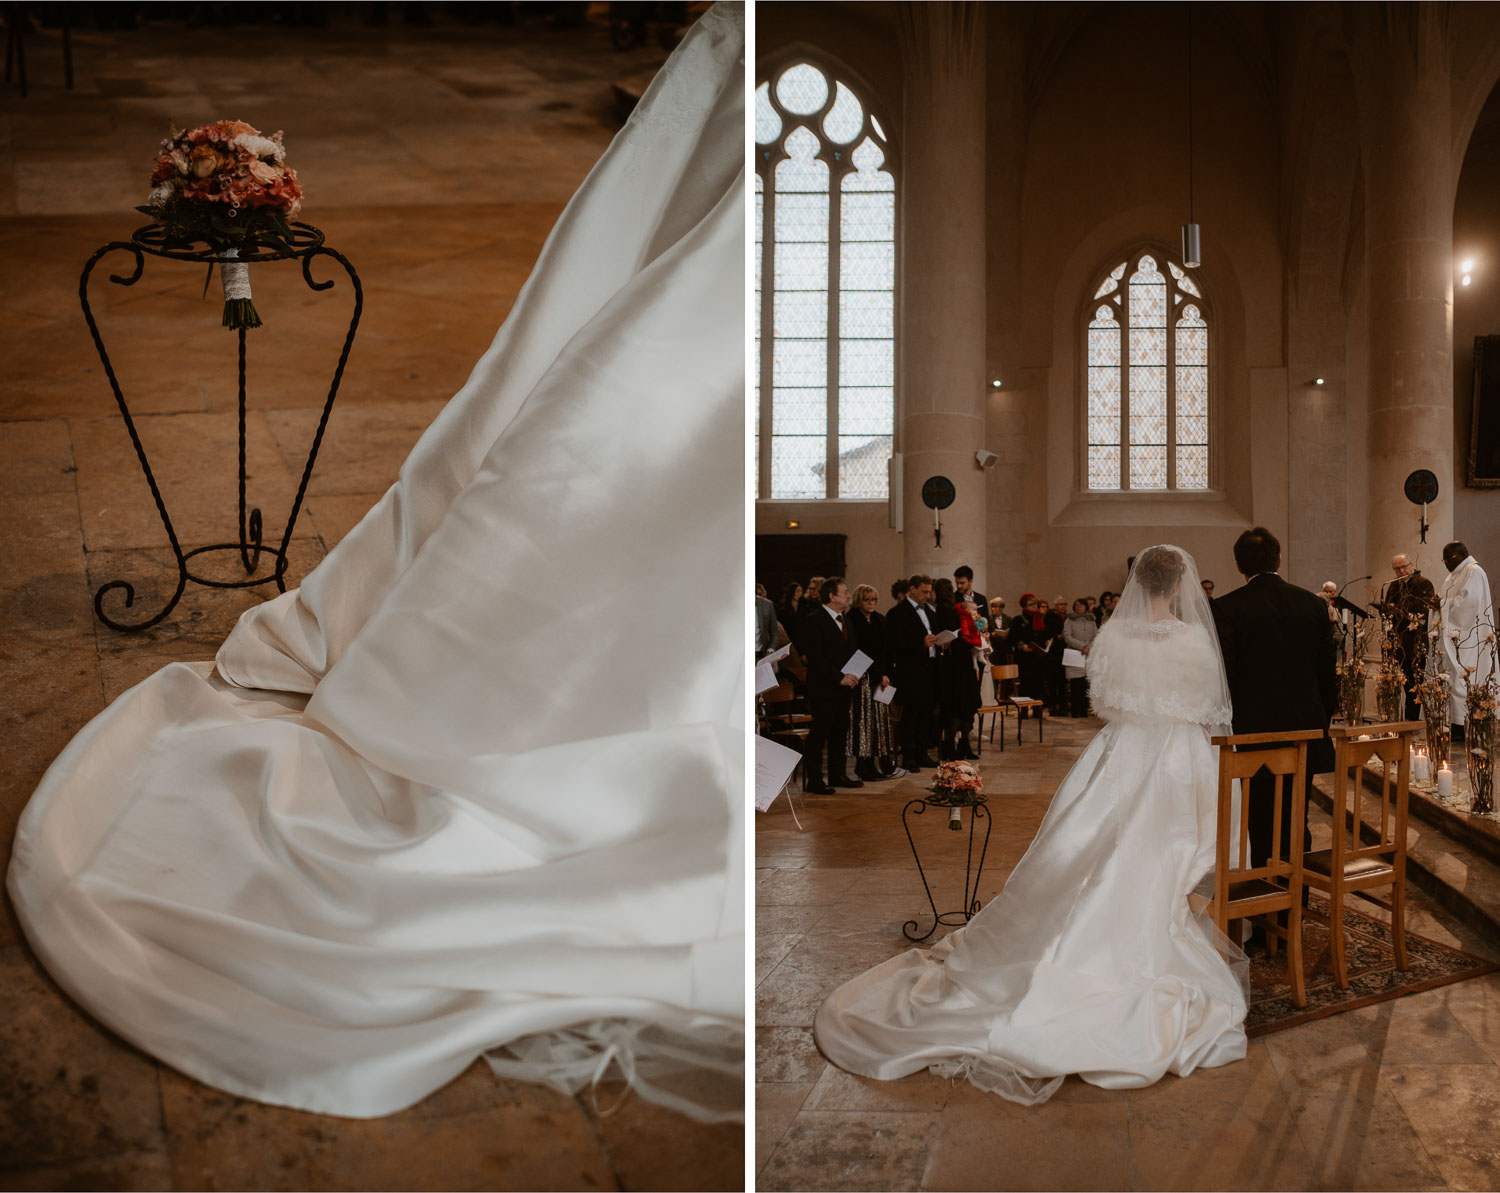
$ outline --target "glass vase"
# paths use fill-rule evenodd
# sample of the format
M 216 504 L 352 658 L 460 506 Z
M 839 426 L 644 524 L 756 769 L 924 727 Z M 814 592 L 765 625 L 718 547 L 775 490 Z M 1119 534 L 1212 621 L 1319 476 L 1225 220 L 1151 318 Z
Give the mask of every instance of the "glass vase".
M 1493 716 L 1470 721 L 1466 727 L 1465 742 L 1467 773 L 1471 796 L 1470 813 L 1481 815 L 1494 813 L 1494 757 L 1497 723 Z

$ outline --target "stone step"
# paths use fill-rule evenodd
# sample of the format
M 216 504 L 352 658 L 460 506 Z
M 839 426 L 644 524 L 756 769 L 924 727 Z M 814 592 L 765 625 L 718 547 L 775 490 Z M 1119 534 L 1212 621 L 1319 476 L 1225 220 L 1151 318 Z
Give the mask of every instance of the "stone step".
M 1409 876 L 1415 884 L 1470 927 L 1500 944 L 1500 824 L 1441 805 L 1434 795 L 1413 786 L 1409 798 L 1407 862 Z M 1313 791 L 1314 802 L 1330 815 L 1332 810 L 1333 775 L 1316 775 Z M 1362 812 L 1361 839 L 1370 842 L 1378 840 L 1378 831 L 1370 821 L 1379 808 L 1375 802 L 1366 800 Z M 1367 766 L 1362 777 L 1366 788 L 1379 793 L 1381 782 L 1380 770 Z

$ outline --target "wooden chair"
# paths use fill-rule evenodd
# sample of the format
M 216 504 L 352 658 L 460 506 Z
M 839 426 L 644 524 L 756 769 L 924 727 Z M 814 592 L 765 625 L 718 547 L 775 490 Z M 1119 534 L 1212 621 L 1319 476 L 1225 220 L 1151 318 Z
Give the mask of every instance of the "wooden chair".
M 760 724 L 771 739 L 802 754 L 806 739 L 810 735 L 811 713 L 804 711 L 806 702 L 796 698 L 793 686 L 786 682 L 760 693 Z M 801 785 L 802 763 L 793 771 L 793 778 Z
M 1296 1006 L 1306 1006 L 1301 941 L 1303 866 L 1303 839 L 1308 742 L 1323 737 L 1320 730 L 1214 736 L 1211 743 L 1219 748 L 1217 831 L 1214 895 L 1207 909 L 1220 931 L 1227 933 L 1229 921 L 1264 915 L 1269 949 L 1274 935 L 1286 939 L 1288 974 Z M 1282 799 L 1276 799 L 1271 836 L 1272 854 L 1258 867 L 1250 860 L 1248 780 L 1264 767 L 1282 784 L 1283 776 L 1290 776 L 1290 857 L 1280 857 Z M 1237 778 L 1245 790 L 1237 823 L 1232 822 L 1232 786 Z M 1231 839 L 1238 838 L 1240 865 L 1230 869 Z M 1285 912 L 1289 920 L 1284 931 L 1277 923 L 1274 913 Z M 1253 750 L 1236 749 L 1245 746 L 1265 747 Z
M 1357 895 L 1389 910 L 1397 969 L 1406 970 L 1407 956 L 1404 927 L 1405 875 L 1410 758 L 1413 735 L 1424 728 L 1421 721 L 1402 721 L 1330 729 L 1336 756 L 1333 804 L 1333 847 L 1306 853 L 1303 863 L 1306 884 L 1328 895 L 1329 916 L 1309 912 L 1309 917 L 1328 926 L 1334 973 L 1339 988 L 1348 988 L 1342 911 L 1348 895 Z M 1373 753 L 1383 762 L 1380 792 L 1365 789 L 1363 767 Z M 1378 801 L 1367 830 L 1361 814 L 1369 798 Z M 1392 887 L 1389 901 L 1370 893 L 1370 888 Z M 1365 844 L 1363 835 L 1378 823 L 1377 841 Z
M 984 740 L 984 716 L 991 716 L 989 739 L 993 745 L 996 720 L 1000 723 L 1001 733 L 1000 748 L 1004 751 L 1004 722 L 1007 712 L 1015 712 L 1017 721 L 1017 744 L 1021 744 L 1021 712 L 1032 707 L 1040 709 L 1043 705 L 1042 700 L 1016 695 L 1010 695 L 1002 698 L 997 697 L 997 704 L 982 706 L 977 712 L 979 727 L 979 745 L 981 753 Z M 997 664 L 990 667 L 992 677 L 999 683 L 1015 682 L 1019 674 L 1019 667 L 1014 664 Z M 1039 742 L 1043 741 L 1042 718 L 1039 712 L 1037 717 Z

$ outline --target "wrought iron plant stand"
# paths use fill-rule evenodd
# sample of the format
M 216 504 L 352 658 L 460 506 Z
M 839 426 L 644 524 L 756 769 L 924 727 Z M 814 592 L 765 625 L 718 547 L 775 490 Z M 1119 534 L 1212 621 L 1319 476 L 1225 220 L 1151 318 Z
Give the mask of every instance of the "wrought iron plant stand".
M 325 245 L 323 232 L 310 225 L 293 221 L 291 243 L 267 243 L 251 238 L 236 243 L 237 260 L 249 264 L 300 258 L 303 279 L 314 292 L 333 288 L 335 280 L 315 281 L 311 269 L 316 257 L 330 257 L 343 267 L 352 283 L 354 302 L 350 323 L 294 500 L 274 556 L 274 566 L 268 575 L 255 577 L 263 553 L 271 553 L 262 543 L 262 516 L 259 508 L 246 509 L 246 327 L 238 327 L 238 542 L 206 545 L 183 551 L 90 306 L 87 284 L 97 263 L 110 252 L 122 249 L 135 255 L 134 271 L 128 276 L 110 274 L 111 283 L 132 287 L 142 276 L 146 254 L 184 262 L 216 264 L 223 260 L 222 246 L 170 239 L 161 225 L 149 225 L 133 232 L 129 241 L 114 241 L 98 249 L 84 266 L 78 290 L 83 313 L 174 554 L 178 571 L 177 587 L 165 606 L 148 619 L 132 624 L 117 621 L 104 611 L 105 594 L 121 588 L 126 609 L 134 606 L 135 590 L 129 581 L 117 579 L 106 582 L 95 592 L 94 605 L 99 620 L 116 631 L 140 632 L 160 623 L 178 605 L 188 581 L 215 588 L 251 588 L 274 582 L 279 592 L 286 592 L 287 552 L 356 333 L 362 310 L 362 285 L 353 267 L 343 255 Z M 220 581 L 194 572 L 189 561 L 214 552 L 238 552 L 247 579 Z
M 940 925 L 961 926 L 980 910 L 979 886 L 992 825 L 992 817 L 985 806 L 987 801 L 985 794 L 976 794 L 961 801 L 948 798 L 935 792 L 927 797 L 912 799 L 903 807 L 902 820 L 934 919 L 933 923 L 924 934 L 913 934 L 920 924 L 917 919 L 906 921 L 902 932 L 909 940 L 920 941 L 928 939 Z M 967 806 L 971 812 L 967 845 L 964 899 L 962 910 L 939 912 L 907 819 L 908 814 L 923 815 L 929 806 L 949 809 L 956 814 Z M 985 830 L 976 867 L 974 861 L 975 827 L 979 820 L 984 820 Z

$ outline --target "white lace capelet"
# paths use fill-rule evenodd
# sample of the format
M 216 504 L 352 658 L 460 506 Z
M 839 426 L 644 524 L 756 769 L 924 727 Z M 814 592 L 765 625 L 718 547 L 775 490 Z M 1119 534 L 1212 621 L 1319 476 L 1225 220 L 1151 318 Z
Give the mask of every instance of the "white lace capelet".
M 1206 628 L 1169 618 L 1158 622 L 1106 623 L 1093 644 L 1085 667 L 1093 711 L 1107 721 L 1126 716 L 1189 721 L 1222 730 L 1232 722 L 1232 711 L 1218 645 Z

